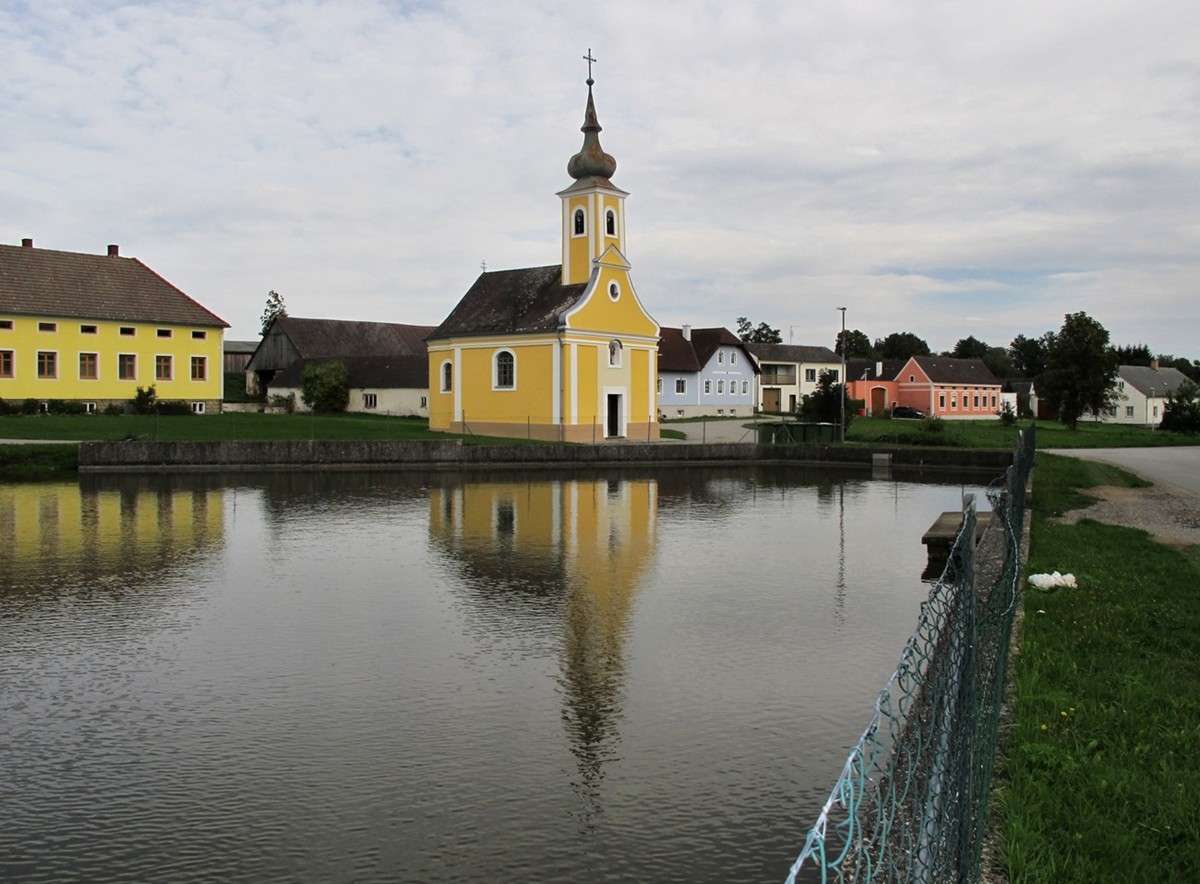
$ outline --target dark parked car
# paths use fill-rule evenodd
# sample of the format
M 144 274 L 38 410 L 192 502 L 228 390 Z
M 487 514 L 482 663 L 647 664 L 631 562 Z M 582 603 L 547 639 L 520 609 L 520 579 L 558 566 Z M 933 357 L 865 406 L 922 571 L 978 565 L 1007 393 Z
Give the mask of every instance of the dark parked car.
M 895 418 L 905 418 L 920 419 L 926 417 L 925 413 L 917 409 L 907 406 L 897 405 L 892 410 L 892 416 Z

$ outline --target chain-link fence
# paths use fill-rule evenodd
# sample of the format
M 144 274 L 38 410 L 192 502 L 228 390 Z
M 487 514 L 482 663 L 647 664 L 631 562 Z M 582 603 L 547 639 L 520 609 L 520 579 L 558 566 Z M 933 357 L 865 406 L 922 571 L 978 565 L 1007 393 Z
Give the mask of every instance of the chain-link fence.
M 977 540 L 977 516 L 973 494 L 964 498 L 964 516 L 944 571 L 921 608 L 917 627 L 904 649 L 898 666 L 876 702 L 868 727 L 852 750 L 831 793 L 786 881 L 887 882 L 972 882 L 978 879 L 1004 688 L 1009 643 L 1018 597 L 1021 540 L 1028 480 L 1036 447 L 1033 424 L 1021 432 L 1010 469 L 987 490 L 993 516 Z

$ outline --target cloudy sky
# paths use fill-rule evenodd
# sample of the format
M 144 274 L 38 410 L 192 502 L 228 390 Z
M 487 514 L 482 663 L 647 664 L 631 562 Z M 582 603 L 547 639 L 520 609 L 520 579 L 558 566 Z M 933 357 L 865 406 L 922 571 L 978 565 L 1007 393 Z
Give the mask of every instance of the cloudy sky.
M 0 242 L 95 253 L 116 242 L 231 323 L 230 338 L 254 339 L 268 289 L 281 292 L 292 315 L 438 324 L 481 271 L 559 262 L 559 190 L 570 184 L 564 165 L 580 145 L 590 47 L 603 147 L 619 161 L 614 183 L 627 191 L 627 245 L 639 297 L 661 325 L 734 325 L 739 315 L 780 328 L 785 341 L 833 346 L 843 304 L 849 325 L 874 338 L 911 330 L 942 351 L 969 334 L 996 346 L 1059 327 L 1065 313 L 1085 310 L 1108 328 L 1115 344 L 1146 343 L 1155 351 L 1200 359 L 1200 4 L 1193 0 L 1025 0 L 914 3 L 747 0 L 636 2 L 319 0 L 0 0 Z

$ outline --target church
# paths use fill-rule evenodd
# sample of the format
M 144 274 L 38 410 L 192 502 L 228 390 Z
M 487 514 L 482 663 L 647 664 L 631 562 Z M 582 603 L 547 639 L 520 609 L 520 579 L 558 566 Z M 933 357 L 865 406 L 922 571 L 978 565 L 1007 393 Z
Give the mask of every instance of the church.
M 430 430 L 570 442 L 599 442 L 609 440 L 658 441 L 659 435 L 656 395 L 659 326 L 640 303 L 632 283 L 625 241 L 625 193 L 611 182 L 617 161 L 602 150 L 592 88 L 590 51 L 582 150 L 570 158 L 566 168 L 574 183 L 561 192 L 561 264 L 482 273 L 445 320 L 427 337 L 430 387 L 428 404 Z

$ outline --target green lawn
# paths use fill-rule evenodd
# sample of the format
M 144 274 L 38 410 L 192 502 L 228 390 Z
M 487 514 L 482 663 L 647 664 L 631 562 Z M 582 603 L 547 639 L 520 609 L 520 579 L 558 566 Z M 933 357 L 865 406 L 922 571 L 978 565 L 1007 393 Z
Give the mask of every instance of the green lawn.
M 1200 763 L 1196 762 L 1200 737 L 1200 558 L 1195 547 L 1183 551 L 1156 544 L 1143 532 L 1085 520 L 1076 525 L 1061 524 L 1052 517 L 1081 503 L 1080 489 L 1099 484 L 1137 485 L 1141 481 L 1112 467 L 1038 454 L 1031 504 L 1034 512 L 1028 573 L 1058 571 L 1076 574 L 1078 588 L 1047 593 L 1028 588 L 1024 603 L 1023 639 L 1015 667 L 1012 729 L 1007 754 L 1000 766 L 995 801 L 1001 822 L 1003 862 L 1011 882 L 1083 882 L 1200 881 Z
M 0 417 L 0 439 L 43 439 L 69 441 L 138 439 L 167 441 L 264 440 L 322 439 L 327 440 L 420 440 L 460 438 L 430 431 L 425 419 L 360 414 L 296 415 L 230 412 L 218 415 L 157 416 L 153 415 L 98 415 L 76 416 L 50 415 Z M 497 439 L 467 436 L 466 444 L 495 443 Z M 524 443 L 523 439 L 502 440 L 507 443 Z
M 1011 449 L 1016 445 L 1018 429 L 1028 426 L 1029 421 L 1020 421 L 1015 426 L 1005 427 L 999 420 L 941 421 L 856 417 L 850 425 L 846 442 L 875 445 L 932 445 L 953 447 Z M 1058 422 L 1038 421 L 1037 426 L 1037 445 L 1039 449 L 1062 448 L 1152 447 L 1159 446 L 1200 445 L 1200 437 L 1167 432 L 1136 426 L 1108 424 L 1082 423 L 1073 432 Z

